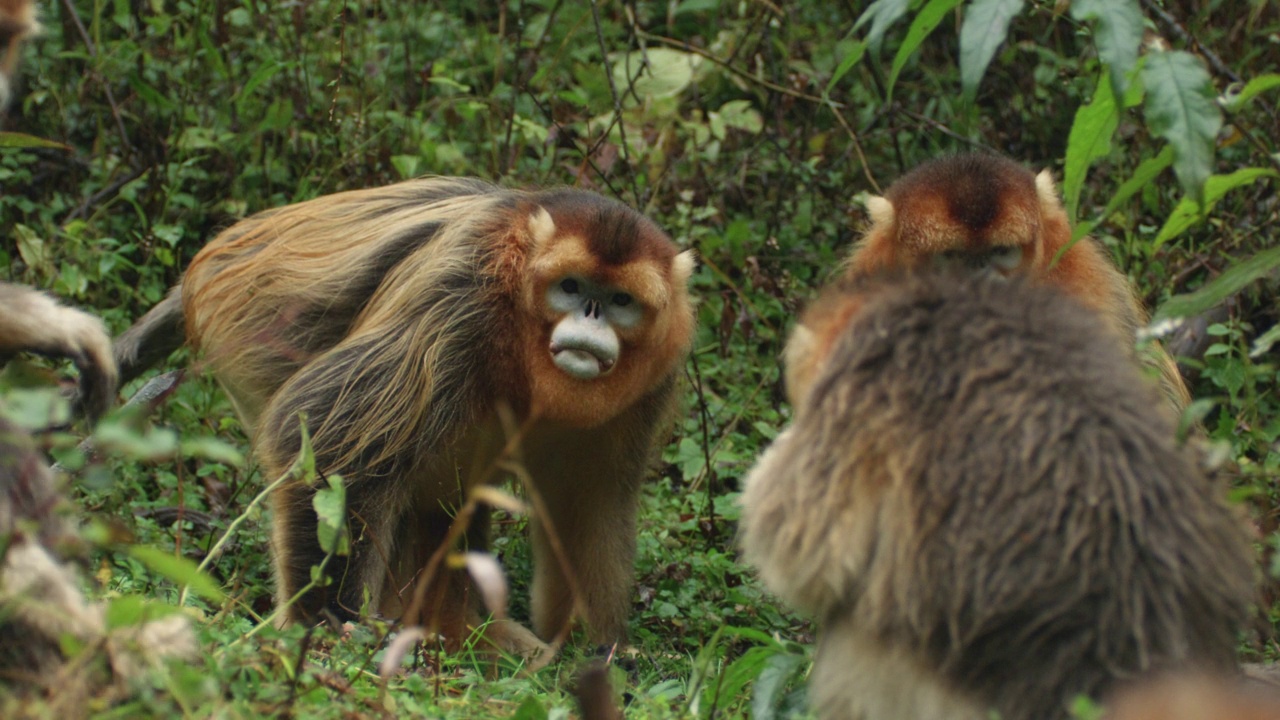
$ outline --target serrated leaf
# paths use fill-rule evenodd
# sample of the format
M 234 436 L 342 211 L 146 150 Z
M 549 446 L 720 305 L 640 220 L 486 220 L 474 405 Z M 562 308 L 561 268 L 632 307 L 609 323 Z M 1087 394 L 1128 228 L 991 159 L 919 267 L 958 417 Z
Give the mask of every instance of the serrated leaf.
M 213 602 L 220 602 L 225 598 L 218 583 L 210 577 L 199 570 L 197 564 L 184 557 L 179 557 L 150 546 L 135 545 L 127 548 L 126 553 L 140 562 L 150 570 L 169 579 L 178 584 L 187 586 L 195 593 Z
M 972 98 L 992 58 L 1006 38 L 1010 21 L 1022 11 L 1025 0 L 975 0 L 968 7 L 964 16 L 960 34 L 960 65 L 962 88 L 966 97 Z
M 329 488 L 318 488 L 313 498 L 312 504 L 317 516 L 317 537 L 322 550 L 327 554 L 348 555 L 350 551 L 350 544 L 346 520 L 346 493 L 342 478 L 337 475 L 330 475 L 327 479 Z
M 866 44 L 874 50 L 878 51 L 884 34 L 890 26 L 899 20 L 907 12 L 913 0 L 875 0 L 862 14 L 856 22 L 853 29 L 856 31 L 869 21 L 871 26 L 865 39 Z
M 0 148 L 50 148 L 71 151 L 71 147 L 67 145 L 28 134 L 16 132 L 0 132 Z
M 909 59 L 923 42 L 952 10 L 959 4 L 961 0 L 929 0 L 914 18 L 894 59 L 887 85 L 887 95 L 891 99 L 894 85 L 899 74 Z
M 1265 276 L 1280 267 L 1280 246 L 1260 252 L 1252 257 L 1234 265 L 1213 280 L 1194 292 L 1175 296 L 1166 301 L 1155 313 L 1152 323 L 1175 317 L 1185 317 L 1197 314 L 1217 305 L 1249 284 Z
M 1175 151 L 1174 169 L 1185 192 L 1197 202 L 1202 202 L 1204 182 L 1212 172 L 1215 139 L 1222 123 L 1220 110 L 1213 101 L 1214 95 L 1210 77 L 1200 60 L 1185 51 L 1151 53 L 1147 56 L 1142 75 L 1146 89 L 1145 115 L 1152 132 L 1168 141 Z
M 1111 73 L 1112 86 L 1118 98 L 1126 92 L 1130 75 L 1137 62 L 1143 31 L 1143 16 L 1138 0 L 1072 0 L 1070 7 L 1072 17 L 1080 21 L 1095 20 L 1094 37 L 1100 59 L 1107 65 Z
M 1111 149 L 1111 140 L 1119 123 L 1119 110 L 1109 77 L 1104 73 L 1100 78 L 1092 100 L 1078 109 L 1070 129 L 1064 161 L 1064 176 L 1062 190 L 1069 219 L 1073 221 L 1078 217 L 1078 203 L 1088 169 L 1095 160 L 1107 156 Z
M 1238 112 L 1252 99 L 1262 93 L 1280 86 L 1280 74 L 1270 73 L 1252 79 L 1238 92 L 1225 95 L 1222 100 L 1223 106 L 1230 112 Z
M 1229 191 L 1254 182 L 1265 177 L 1277 178 L 1276 171 L 1266 168 L 1244 168 L 1226 175 L 1215 175 L 1208 178 L 1204 183 L 1203 205 L 1189 197 L 1184 197 L 1170 214 L 1153 242 L 1153 249 L 1157 248 L 1199 222 L 1208 211 Z
M 1134 195 L 1150 183 L 1173 162 L 1173 150 L 1166 145 L 1158 155 L 1143 162 L 1135 170 L 1133 176 L 1119 187 L 1099 217 L 1106 218 Z M 1072 242 L 1088 234 L 1100 221 L 1090 221 L 1078 224 L 1072 234 Z

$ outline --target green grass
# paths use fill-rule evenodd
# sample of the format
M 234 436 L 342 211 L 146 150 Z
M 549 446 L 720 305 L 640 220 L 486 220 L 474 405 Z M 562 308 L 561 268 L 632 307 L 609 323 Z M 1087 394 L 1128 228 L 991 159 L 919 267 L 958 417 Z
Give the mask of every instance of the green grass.
M 770 2 L 375 2 L 269 3 L 205 0 L 158 3 L 82 1 L 44 6 L 47 33 L 24 52 L 24 92 L 2 127 L 65 144 L 68 149 L 0 148 L 0 277 L 46 288 L 100 315 L 118 332 L 157 302 L 208 237 L 251 212 L 340 190 L 380 185 L 425 173 L 479 175 L 513 186 L 571 184 L 594 189 L 640 207 L 703 259 L 694 281 L 700 329 L 685 374 L 685 409 L 644 492 L 630 645 L 613 656 L 612 679 L 632 718 L 800 716 L 814 627 L 769 596 L 735 554 L 736 498 L 753 459 L 789 420 L 778 371 L 782 345 L 799 309 L 838 265 L 866 221 L 859 201 L 936 153 L 983 146 L 1061 174 L 1073 117 L 1104 75 L 1089 27 L 1036 1 L 1015 19 L 971 102 L 962 97 L 954 16 L 904 57 L 889 100 L 885 85 L 913 14 L 888 28 L 881 47 L 860 52 L 856 3 L 795 3 L 779 13 Z M 98 708 L 101 717 L 569 717 L 573 677 L 596 649 L 572 642 L 555 664 L 531 675 L 492 671 L 477 657 L 418 652 L 402 674 L 379 676 L 387 629 L 358 627 L 341 639 L 327 629 L 253 630 L 272 609 L 267 513 L 246 510 L 265 485 L 228 402 L 196 365 L 191 378 L 150 419 L 152 436 L 75 476 L 78 507 L 110 531 L 85 574 L 96 597 L 178 599 L 179 589 L 126 551 L 135 544 L 198 562 L 235 522 L 235 532 L 206 570 L 226 599 L 187 599 L 203 648 L 198 662 L 154 674 L 122 705 Z M 1122 111 L 1116 140 L 1094 162 L 1080 194 L 1080 213 L 1153 305 L 1197 289 L 1267 246 L 1277 232 L 1272 179 L 1231 190 L 1184 232 L 1158 248 L 1151 242 L 1184 195 L 1171 168 L 1104 213 L 1124 182 L 1164 144 L 1137 107 Z M 1214 343 L 1198 367 L 1195 395 L 1208 401 L 1205 425 L 1243 469 L 1235 483 L 1274 548 L 1280 426 L 1274 353 L 1249 350 L 1277 321 L 1274 280 L 1262 279 L 1231 295 L 1228 320 L 1210 326 Z M 1245 81 L 1280 66 L 1275 45 L 1244 40 L 1276 33 L 1280 19 L 1262 3 L 1236 21 L 1166 2 L 1196 38 Z M 1275 165 L 1274 90 L 1228 115 L 1211 168 L 1215 174 Z M 513 585 L 513 614 L 523 617 L 530 562 L 521 518 L 506 518 L 494 544 Z M 1275 658 L 1274 622 L 1243 640 L 1247 656 Z M 227 448 L 247 456 L 244 463 L 227 461 Z M 1214 73 L 1218 91 L 1232 78 Z

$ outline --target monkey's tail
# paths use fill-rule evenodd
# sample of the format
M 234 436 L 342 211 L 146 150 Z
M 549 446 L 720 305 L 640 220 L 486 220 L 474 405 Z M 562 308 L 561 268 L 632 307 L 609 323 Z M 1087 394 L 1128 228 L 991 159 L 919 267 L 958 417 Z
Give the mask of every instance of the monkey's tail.
M 119 382 L 122 386 L 166 358 L 185 343 L 185 325 L 182 306 L 181 289 L 180 283 L 170 291 L 166 298 L 149 311 L 131 327 L 114 340 L 113 347 L 114 358 L 119 370 Z

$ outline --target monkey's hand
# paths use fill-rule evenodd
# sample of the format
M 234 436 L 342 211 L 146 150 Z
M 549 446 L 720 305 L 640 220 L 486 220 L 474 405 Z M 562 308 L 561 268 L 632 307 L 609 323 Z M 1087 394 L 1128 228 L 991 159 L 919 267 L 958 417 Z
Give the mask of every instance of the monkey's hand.
M 91 419 L 98 419 L 114 402 L 118 375 L 109 338 L 101 321 L 81 311 L 63 306 L 47 295 L 26 287 L 0 283 L 0 356 L 20 352 L 31 352 L 51 357 L 65 357 L 75 364 L 80 373 L 77 405 Z

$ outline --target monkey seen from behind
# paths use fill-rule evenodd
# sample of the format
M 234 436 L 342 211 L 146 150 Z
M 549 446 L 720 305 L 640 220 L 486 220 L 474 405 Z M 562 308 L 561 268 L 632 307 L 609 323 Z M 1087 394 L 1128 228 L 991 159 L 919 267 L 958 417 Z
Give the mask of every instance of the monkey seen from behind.
M 1050 285 L 984 275 L 933 273 L 845 280 L 819 297 L 787 342 L 786 380 L 795 418 L 751 470 L 742 498 L 741 545 L 769 588 L 822 623 L 810 695 L 821 717 L 872 720 L 983 720 L 994 710 L 1004 720 L 1064 720 L 1076 694 L 1102 699 L 1118 680 L 1155 670 L 1189 667 L 1203 672 L 1234 671 L 1237 631 L 1245 621 L 1252 591 L 1252 553 L 1242 520 L 1174 438 L 1174 415 L 1096 314 Z

